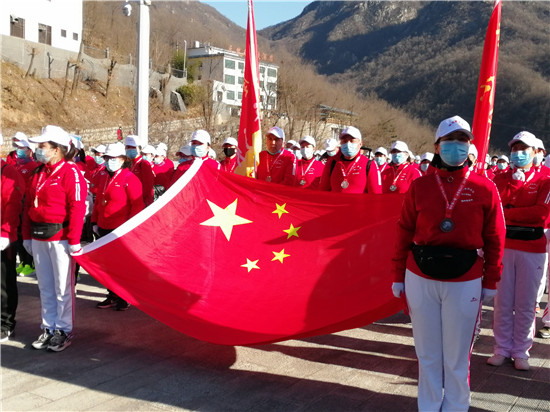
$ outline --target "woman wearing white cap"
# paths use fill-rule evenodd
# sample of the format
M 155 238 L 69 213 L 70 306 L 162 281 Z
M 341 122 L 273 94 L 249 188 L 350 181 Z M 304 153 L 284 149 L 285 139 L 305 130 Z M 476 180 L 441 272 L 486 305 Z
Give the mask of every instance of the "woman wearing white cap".
M 74 261 L 69 254 L 81 252 L 80 240 L 86 209 L 85 201 L 87 192 L 87 185 L 83 176 L 75 164 L 66 160 L 74 157 L 75 148 L 71 144 L 71 139 L 68 133 L 56 126 L 46 126 L 39 137 L 30 139 L 32 143 L 37 143 L 36 157 L 43 165 L 37 168 L 26 194 L 23 222 L 23 232 L 24 246 L 34 259 L 40 292 L 42 311 L 42 326 L 43 332 L 32 345 L 36 349 L 64 350 L 71 343 L 74 309 Z
M 173 162 L 172 164 L 171 160 L 169 164 L 167 161 L 166 150 L 161 147 L 156 147 L 156 155 L 153 162 L 153 170 L 155 174 L 155 190 L 156 192 L 165 191 L 169 186 L 174 172 Z M 159 186 L 163 189 L 159 191 Z
M 390 170 L 393 172 L 392 179 L 392 183 L 389 188 L 389 192 L 385 193 L 406 193 L 413 181 L 421 176 L 421 171 L 408 161 L 410 157 L 410 152 L 406 143 L 401 141 L 395 141 L 392 145 L 390 150 L 391 158 Z
M 96 181 L 97 185 L 97 195 L 91 218 L 94 229 L 98 236 L 102 237 L 109 233 L 143 210 L 144 206 L 141 181 L 129 170 L 132 162 L 126 155 L 124 147 L 121 142 L 107 145 L 105 153 L 106 166 L 104 170 L 100 172 Z M 129 304 L 110 290 L 106 298 L 96 306 L 101 309 L 115 307 L 119 312 L 128 309 Z
M 174 172 L 171 179 L 169 186 L 170 187 L 190 168 L 193 162 L 193 156 L 191 152 L 191 146 L 188 144 L 181 147 L 179 151 L 175 154 L 178 158 L 178 166 Z
M 499 155 L 496 165 L 496 170 L 494 171 L 494 175 L 496 176 L 500 174 L 505 173 L 509 170 L 509 158 L 505 155 L 501 155 L 500 157 Z
M 157 153 L 163 153 L 164 159 L 165 164 L 173 171 L 175 170 L 175 166 L 172 160 L 169 158 L 168 153 L 168 149 L 167 145 L 163 142 L 161 142 L 156 145 Z
M 382 182 L 382 192 L 386 193 L 390 191 L 389 189 L 393 182 L 393 172 L 390 167 L 388 163 L 388 153 L 385 147 L 378 147 L 374 153 L 374 161 L 380 173 Z
M 500 192 L 506 223 L 506 241 L 503 259 L 502 278 L 498 285 L 498 294 L 495 300 L 495 305 L 493 326 L 495 341 L 494 354 L 486 363 L 495 366 L 500 366 L 509 358 L 514 359 L 515 369 L 522 370 L 529 370 L 529 351 L 533 342 L 536 298 L 543 274 L 543 268 L 546 258 L 546 246 L 547 240 L 544 234 L 545 223 L 550 213 L 550 180 L 534 169 L 533 160 L 535 154 L 536 140 L 535 135 L 522 130 L 509 143 L 511 151 L 510 159 L 514 168 L 495 177 L 494 182 Z
M 432 162 L 434 156 L 433 153 L 429 152 L 425 152 L 420 158 L 420 171 L 423 177 L 424 176 L 429 172 L 431 162 Z
M 325 165 L 314 158 L 314 151 L 316 143 L 314 138 L 311 136 L 304 136 L 300 141 L 300 150 L 301 154 L 300 158 L 297 162 L 295 181 L 294 186 L 314 190 L 318 190 L 321 178 Z
M 125 140 L 126 155 L 133 161 L 130 169 L 138 178 L 141 181 L 143 190 L 143 199 L 146 206 L 152 204 L 154 200 L 154 174 L 152 166 L 149 162 L 144 160 L 141 154 L 141 145 L 139 141 L 139 137 L 135 135 L 128 135 Z
M 213 167 L 219 170 L 220 166 L 218 162 L 211 157 L 210 158 L 211 148 L 211 138 L 209 133 L 205 130 L 200 129 L 195 131 L 192 135 L 190 144 L 191 153 L 195 159 L 192 161 L 200 160 L 209 167 Z
M 418 393 L 418 407 L 420 411 L 467 411 L 470 403 L 469 368 L 475 328 L 483 299 L 489 299 L 496 294 L 496 284 L 500 277 L 502 252 L 504 244 L 504 217 L 495 185 L 483 176 L 470 172 L 467 165 L 468 148 L 473 137 L 468 123 L 457 116 L 441 121 L 435 136 L 435 152 L 441 159 L 432 173 L 414 180 L 405 196 L 399 221 L 395 258 L 395 281 L 391 287 L 396 298 L 405 293 L 412 322 L 413 335 L 419 366 Z M 483 249 L 484 259 L 478 255 L 477 249 Z
M 233 173 L 237 165 L 237 153 L 238 143 L 236 139 L 232 137 L 227 137 L 224 141 L 222 145 L 223 153 L 224 151 L 225 158 L 220 162 L 221 170 Z
M 17 150 L 19 146 L 17 143 L 21 141 L 28 141 L 28 138 L 26 134 L 22 132 L 16 132 L 14 136 L 12 138 L 12 146 L 16 149 L 12 151 L 6 156 L 6 162 L 9 164 L 17 164 L 18 160 Z

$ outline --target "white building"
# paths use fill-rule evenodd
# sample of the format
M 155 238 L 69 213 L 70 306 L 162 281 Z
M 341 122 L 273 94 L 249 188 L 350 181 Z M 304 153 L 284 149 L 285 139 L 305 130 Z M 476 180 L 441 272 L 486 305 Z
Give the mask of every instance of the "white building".
M 0 13 L 0 35 L 18 37 L 33 42 L 46 44 L 58 48 L 78 53 L 82 39 L 83 15 L 83 0 L 1 0 Z
M 218 48 L 208 45 L 200 45 L 196 41 L 194 47 L 187 50 L 187 55 L 190 62 L 195 59 L 200 61 L 198 80 L 213 80 L 213 97 L 214 101 L 222 102 L 231 106 L 241 106 L 243 90 L 245 58 L 244 53 L 240 53 L 239 50 L 235 51 Z M 263 109 L 274 110 L 277 106 L 277 90 L 278 66 L 265 61 L 259 61 L 260 83 L 260 98 Z

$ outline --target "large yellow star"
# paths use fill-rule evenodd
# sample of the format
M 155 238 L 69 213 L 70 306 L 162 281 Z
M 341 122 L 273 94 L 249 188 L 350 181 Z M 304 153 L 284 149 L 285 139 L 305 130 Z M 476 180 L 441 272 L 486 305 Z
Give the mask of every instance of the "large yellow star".
M 294 227 L 293 224 L 290 224 L 290 228 L 286 230 L 284 230 L 282 231 L 288 234 L 287 239 L 287 241 L 290 237 L 294 236 L 299 237 L 299 234 L 298 236 L 297 231 L 302 227 Z
M 282 263 L 283 263 L 283 259 L 291 255 L 287 254 L 285 254 L 284 251 L 284 249 L 283 249 L 279 252 L 272 251 L 274 252 L 271 252 L 275 255 L 272 261 L 278 260 Z
M 257 265 L 257 263 L 259 260 L 252 261 L 247 258 L 247 263 L 240 266 L 247 268 L 249 273 L 252 269 L 260 269 Z
M 224 209 L 221 208 L 212 202 L 208 200 L 207 201 L 214 215 L 213 217 L 199 224 L 201 225 L 210 226 L 219 226 L 229 242 L 233 227 L 233 226 L 251 223 L 253 222 L 236 215 L 237 199 Z
M 286 203 L 282 205 L 276 204 L 276 210 L 272 212 L 278 214 L 280 220 L 282 214 L 286 213 L 290 213 L 289 212 L 285 210 L 286 204 Z

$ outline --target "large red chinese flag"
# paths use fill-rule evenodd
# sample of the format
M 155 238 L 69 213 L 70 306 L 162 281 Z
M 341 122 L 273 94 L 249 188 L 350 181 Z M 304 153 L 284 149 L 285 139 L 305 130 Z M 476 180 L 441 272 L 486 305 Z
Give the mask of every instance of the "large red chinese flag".
M 402 304 L 391 294 L 391 259 L 396 238 L 396 224 L 402 204 L 401 196 L 360 195 L 310 191 L 265 182 L 215 170 L 196 161 L 185 175 L 153 204 L 108 235 L 85 247 L 84 254 L 75 258 L 94 278 L 144 312 L 173 328 L 195 338 L 219 344 L 249 345 L 327 333 L 363 326 L 396 313 Z
M 474 143 L 478 152 L 478 161 L 476 165 L 476 172 L 483 175 L 485 168 L 485 158 L 488 151 L 492 119 L 493 115 L 494 102 L 499 46 L 501 14 L 501 0 L 496 0 L 494 6 L 486 34 L 479 77 L 472 131 L 475 138 Z
M 259 161 L 259 153 L 261 149 L 260 101 L 259 74 L 259 65 L 257 43 L 252 1 L 248 0 L 248 17 L 246 43 L 246 50 L 242 101 L 241 106 L 241 113 L 238 137 L 238 143 L 237 166 L 234 173 L 244 176 L 254 177 L 256 168 Z

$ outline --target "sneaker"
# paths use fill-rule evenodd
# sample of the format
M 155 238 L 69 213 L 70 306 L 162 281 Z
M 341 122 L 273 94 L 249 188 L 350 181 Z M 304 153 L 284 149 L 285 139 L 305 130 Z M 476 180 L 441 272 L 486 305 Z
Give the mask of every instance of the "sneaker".
M 29 265 L 25 265 L 19 273 L 22 276 L 31 276 L 35 274 L 35 269 Z
M 58 352 L 62 351 L 68 347 L 71 343 L 71 334 L 67 335 L 64 331 L 60 330 L 55 330 L 53 336 L 50 341 L 49 345 L 47 346 L 48 350 Z
M 10 336 L 13 336 L 13 331 L 7 330 L 1 330 L 0 341 L 1 342 L 5 342 L 9 340 Z
M 39 336 L 37 340 L 32 343 L 32 347 L 39 350 L 41 349 L 45 349 L 47 348 L 49 343 L 53 336 L 50 331 L 49 329 L 44 329 L 43 333 Z
M 129 309 L 130 305 L 129 303 L 122 299 L 119 299 L 116 304 L 116 310 L 119 311 L 125 311 Z
M 487 359 L 486 363 L 493 366 L 499 366 L 503 365 L 506 359 L 506 357 L 502 355 L 496 354 L 491 357 Z
M 97 304 L 96 307 L 100 309 L 104 309 L 114 307 L 117 305 L 117 302 L 113 299 L 111 297 L 107 297 L 105 300 Z
M 531 368 L 530 367 L 528 359 L 516 358 L 514 361 L 514 366 L 516 370 L 527 371 Z
M 546 326 L 547 327 L 544 327 L 538 331 L 540 337 L 544 339 L 546 339 L 550 338 L 550 327 Z

